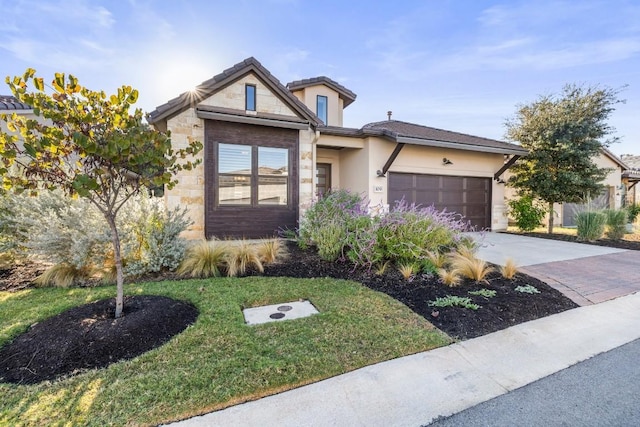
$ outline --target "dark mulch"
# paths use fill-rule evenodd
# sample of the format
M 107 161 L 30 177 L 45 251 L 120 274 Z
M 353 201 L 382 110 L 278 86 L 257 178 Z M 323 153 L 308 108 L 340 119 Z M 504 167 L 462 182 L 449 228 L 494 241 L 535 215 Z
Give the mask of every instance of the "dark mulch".
M 0 350 L 0 381 L 29 384 L 73 374 L 83 370 L 103 367 L 120 360 L 133 358 L 162 344 L 194 322 L 198 311 L 191 305 L 164 297 L 150 296 L 126 297 L 124 317 L 113 319 L 114 298 L 74 308 L 35 325 Z M 451 336 L 461 339 L 468 339 L 506 328 L 513 325 L 577 307 L 575 303 L 541 281 L 520 273 L 512 280 L 504 279 L 499 273 L 492 273 L 485 283 L 475 283 L 468 280 L 458 287 L 452 288 L 444 286 L 435 275 L 421 274 L 409 281 L 403 278 L 397 270 L 390 268 L 382 275 L 355 269 L 345 262 L 330 263 L 322 260 L 314 250 L 301 250 L 294 242 L 288 242 L 289 256 L 284 262 L 265 266 L 264 276 L 283 276 L 303 278 L 328 277 L 357 281 L 374 290 L 382 292 L 398 300 Z M 447 295 L 468 297 L 482 308 L 476 310 L 454 307 L 436 308 L 429 306 L 429 302 Z M 20 269 L 0 271 L 0 279 L 13 285 L 12 290 L 20 289 L 29 275 Z M 480 289 L 493 289 L 498 293 L 492 298 L 469 295 L 469 291 Z M 531 285 L 539 290 L 540 294 L 528 294 L 515 291 L 518 285 Z
M 44 272 L 46 268 L 41 264 L 28 262 L 21 264 L 17 264 L 7 269 L 0 268 L 0 291 L 16 291 L 32 287 L 34 280 Z
M 268 276 L 284 276 L 304 278 L 319 277 L 328 277 L 358 281 L 371 289 L 382 292 L 405 304 L 411 309 L 451 336 L 461 339 L 467 339 L 487 334 L 513 325 L 543 317 L 577 307 L 575 303 L 556 290 L 535 278 L 520 273 L 512 280 L 506 279 L 496 272 L 489 275 L 486 283 L 475 283 L 469 279 L 457 287 L 447 287 L 440 282 L 437 276 L 422 274 L 408 281 L 401 276 L 399 272 L 391 268 L 383 275 L 353 269 L 348 263 L 332 263 L 324 261 L 312 250 L 301 250 L 295 244 L 289 243 L 290 256 L 286 263 L 266 266 L 264 274 Z M 478 310 L 455 307 L 433 308 L 428 302 L 447 295 L 467 297 L 482 307 Z M 492 289 L 497 292 L 496 296 L 491 298 L 470 295 L 468 291 L 476 291 L 481 289 Z M 517 286 L 531 285 L 539 290 L 539 294 L 530 294 L 514 291 Z
M 115 307 L 115 299 L 108 299 L 73 308 L 30 327 L 28 331 L 18 337 L 0 350 L 0 381 L 23 384 L 32 384 L 72 374 L 88 369 L 103 368 L 117 361 L 131 359 L 163 344 L 195 321 L 199 312 L 195 307 L 187 303 L 160 296 L 125 296 L 124 316 L 118 319 L 114 319 Z
M 622 240 L 613 240 L 604 238 L 588 242 L 578 240 L 577 236 L 564 234 L 554 233 L 550 234 L 546 233 L 532 232 L 510 232 L 507 234 L 513 234 L 546 239 L 579 243 L 595 245 L 630 250 L 640 250 L 640 241 Z

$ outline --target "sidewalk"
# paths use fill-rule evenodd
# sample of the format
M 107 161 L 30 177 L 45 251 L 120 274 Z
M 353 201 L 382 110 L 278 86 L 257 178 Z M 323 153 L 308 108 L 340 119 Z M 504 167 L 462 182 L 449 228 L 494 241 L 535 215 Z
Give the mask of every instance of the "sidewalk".
M 596 355 L 640 338 L 640 293 L 597 304 L 583 307 L 522 324 L 481 337 L 434 350 L 377 364 L 310 385 L 173 424 L 177 426 L 393 426 L 422 426 L 441 415 L 447 416 L 518 388 Z

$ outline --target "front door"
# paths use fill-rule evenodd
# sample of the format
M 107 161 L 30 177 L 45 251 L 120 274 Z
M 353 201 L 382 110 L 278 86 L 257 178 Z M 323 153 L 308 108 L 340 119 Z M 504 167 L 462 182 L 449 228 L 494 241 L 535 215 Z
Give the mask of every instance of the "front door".
M 328 192 L 331 188 L 331 164 L 321 163 L 316 164 L 316 196 L 321 197 Z

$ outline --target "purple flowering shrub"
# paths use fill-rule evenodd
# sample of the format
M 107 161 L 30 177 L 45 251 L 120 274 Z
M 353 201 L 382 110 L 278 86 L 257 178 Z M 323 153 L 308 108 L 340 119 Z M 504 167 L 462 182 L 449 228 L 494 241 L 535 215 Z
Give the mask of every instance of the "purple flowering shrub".
M 428 252 L 443 252 L 455 247 L 463 237 L 462 233 L 469 230 L 468 224 L 462 220 L 460 215 L 452 212 L 436 210 L 433 206 L 421 207 L 402 200 L 397 202 L 387 215 L 383 216 L 377 225 L 377 241 L 381 252 L 385 254 L 385 258 L 396 263 L 421 263 L 427 259 Z
M 316 247 L 320 256 L 324 259 L 334 261 L 343 255 L 348 242 L 349 235 L 357 229 L 362 223 L 371 221 L 367 208 L 368 203 L 358 194 L 343 190 L 336 190 L 328 193 L 323 196 L 306 211 L 300 223 L 298 243 L 301 247 L 312 246 Z
M 464 232 L 469 230 L 468 223 L 464 222 L 459 214 L 436 210 L 433 206 L 422 207 L 400 201 L 386 214 L 373 217 L 369 215 L 366 201 L 359 195 L 343 190 L 339 190 L 330 193 L 316 202 L 304 215 L 299 231 L 299 245 L 304 246 L 315 246 L 323 259 L 333 261 L 342 257 L 347 259 L 357 267 L 370 269 L 376 265 L 389 261 L 399 264 L 409 264 L 428 265 L 428 252 L 446 252 L 465 241 Z

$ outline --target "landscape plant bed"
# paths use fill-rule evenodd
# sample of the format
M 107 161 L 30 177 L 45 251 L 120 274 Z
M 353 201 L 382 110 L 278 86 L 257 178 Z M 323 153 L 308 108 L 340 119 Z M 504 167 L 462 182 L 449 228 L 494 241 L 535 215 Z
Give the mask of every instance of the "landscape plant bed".
M 73 373 L 61 372 L 62 377 L 35 384 L 0 382 L 0 425 L 156 425 L 201 414 L 283 391 L 383 361 L 450 344 L 450 338 L 396 300 L 353 282 L 333 279 L 304 280 L 275 277 L 246 277 L 152 282 L 125 285 L 128 296 L 157 295 L 194 306 L 199 313 L 195 322 L 160 346 L 139 356 L 96 369 L 87 369 L 81 362 Z M 84 310 L 91 301 L 113 300 L 115 286 L 99 286 L 83 288 L 33 288 L 0 293 L 0 350 L 59 314 Z M 283 303 L 300 299 L 310 300 L 321 313 L 306 318 L 249 326 L 244 321 L 241 308 Z M 155 333 L 153 325 L 105 336 L 104 348 L 107 355 Z M 48 340 L 65 340 L 69 332 L 61 322 L 50 330 Z M 161 319 L 163 306 L 145 310 L 148 320 Z M 87 345 L 76 348 L 75 361 L 87 355 Z M 125 320 L 130 317 L 132 306 L 130 299 L 125 306 Z M 60 362 L 52 357 L 51 364 Z
M 401 302 L 449 335 L 458 339 L 467 339 L 487 334 L 517 324 L 578 307 L 575 303 L 561 293 L 535 278 L 519 273 L 512 279 L 505 279 L 499 272 L 489 273 L 486 282 L 477 283 L 466 278 L 458 287 L 446 287 L 435 274 L 418 274 L 410 280 L 405 279 L 398 271 L 390 267 L 380 276 L 371 271 L 356 270 L 346 262 L 328 262 L 321 259 L 313 249 L 301 249 L 293 242 L 288 243 L 289 256 L 285 262 L 270 265 L 265 268 L 264 275 L 308 278 L 313 277 L 329 277 L 355 280 L 374 290 L 382 292 Z M 469 298 L 481 307 L 476 310 L 458 307 L 432 307 L 429 302 L 449 295 Z M 497 295 L 489 298 L 468 293 L 484 289 L 495 290 Z M 539 293 L 528 293 L 516 291 L 518 286 L 533 286 Z
M 629 250 L 640 250 L 640 236 L 633 234 L 624 235 L 626 237 L 620 240 L 615 240 L 603 238 L 588 242 L 579 240 L 576 235 L 561 233 L 551 233 L 553 234 L 538 232 L 513 232 L 509 231 L 508 234 L 514 234 L 546 239 L 579 243 L 595 245 L 615 248 Z
M 124 316 L 114 320 L 115 299 L 111 298 L 79 306 L 32 325 L 26 333 L 22 334 L 9 344 L 0 349 L 0 380 L 18 384 L 33 384 L 46 380 L 50 380 L 82 370 L 103 368 L 117 361 L 131 359 L 163 344 L 195 321 L 198 313 L 197 309 L 190 304 L 160 296 L 129 296 L 125 298 Z

